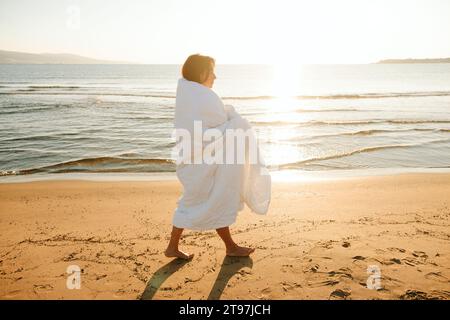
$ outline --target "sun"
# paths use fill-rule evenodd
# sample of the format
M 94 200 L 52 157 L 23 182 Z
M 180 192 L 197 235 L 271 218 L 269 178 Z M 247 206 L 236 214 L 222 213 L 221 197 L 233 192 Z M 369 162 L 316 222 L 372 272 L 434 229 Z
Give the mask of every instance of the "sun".
M 301 71 L 301 67 L 297 65 L 293 64 L 283 63 L 285 64 L 274 64 L 273 69 L 271 91 L 272 89 L 271 95 L 274 99 L 272 104 L 277 106 L 277 110 L 282 111 L 288 111 L 293 108 L 297 101 L 296 101 L 301 91 L 301 83 L 300 79 Z

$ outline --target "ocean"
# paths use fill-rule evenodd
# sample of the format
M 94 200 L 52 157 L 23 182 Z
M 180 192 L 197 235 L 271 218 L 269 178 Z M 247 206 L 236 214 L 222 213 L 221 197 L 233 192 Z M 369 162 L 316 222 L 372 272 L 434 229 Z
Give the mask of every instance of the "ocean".
M 315 172 L 390 169 L 414 170 L 450 168 L 450 64 L 370 64 L 366 65 L 329 65 L 285 66 L 253 65 L 217 65 L 214 89 L 226 104 L 232 104 L 255 128 L 266 163 L 272 171 Z M 172 136 L 176 86 L 180 73 L 180 65 L 0 65 L 0 180 L 10 176 L 58 173 L 141 173 L 174 172 L 175 166 L 171 157 L 174 142 Z

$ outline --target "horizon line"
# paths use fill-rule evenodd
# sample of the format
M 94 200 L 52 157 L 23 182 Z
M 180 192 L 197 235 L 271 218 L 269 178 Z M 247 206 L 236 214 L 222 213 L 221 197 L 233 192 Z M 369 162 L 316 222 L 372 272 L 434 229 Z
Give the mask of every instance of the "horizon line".
M 0 51 L 23 54 L 40 55 L 71 55 L 80 58 L 95 60 L 99 60 L 99 63 L 0 63 L 1 65 L 14 64 L 35 64 L 50 65 L 54 64 L 73 65 L 111 65 L 109 64 L 118 65 L 181 65 L 184 63 L 164 62 L 148 62 L 128 61 L 120 59 L 119 60 L 107 58 L 102 58 L 86 56 L 75 53 L 61 52 L 43 52 L 39 53 L 22 51 L 0 49 Z M 287 65 L 297 66 L 308 65 L 360 65 L 379 64 L 383 62 L 396 61 L 420 60 L 424 61 L 429 60 L 446 60 L 450 59 L 450 55 L 449 57 L 427 57 L 415 58 L 411 57 L 403 58 L 384 58 L 376 61 L 358 62 L 303 62 L 287 63 Z M 270 62 L 227 62 L 223 63 L 216 63 L 216 65 L 265 65 L 270 66 L 275 65 L 278 63 Z

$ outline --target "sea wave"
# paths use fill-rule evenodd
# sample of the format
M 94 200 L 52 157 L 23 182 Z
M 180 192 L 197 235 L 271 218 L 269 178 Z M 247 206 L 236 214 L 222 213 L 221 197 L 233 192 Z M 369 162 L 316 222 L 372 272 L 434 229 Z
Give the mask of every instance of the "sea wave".
M 5 91 L 1 91 L 0 94 L 7 95 L 22 94 L 45 95 L 78 95 L 111 96 L 131 96 L 142 97 L 161 98 L 176 99 L 175 93 L 147 93 L 153 89 L 149 88 L 138 88 L 139 92 L 128 92 L 129 88 L 111 87 L 104 87 L 60 85 L 31 85 L 24 87 L 13 87 L 3 86 L 2 89 L 7 88 L 11 90 Z M 372 92 L 366 93 L 332 94 L 312 95 L 299 95 L 288 97 L 287 98 L 299 100 L 318 100 L 316 99 L 332 100 L 345 99 L 343 100 L 365 99 L 400 98 L 428 97 L 443 96 L 450 96 L 450 91 L 414 91 L 410 92 L 384 92 L 374 93 Z M 278 99 L 281 97 L 274 95 L 255 95 L 253 96 L 223 96 L 222 100 L 267 100 Z M 68 90 L 67 92 L 62 90 Z
M 0 91 L 0 95 L 62 95 L 85 96 L 101 96 L 134 97 L 157 98 L 161 98 L 174 99 L 177 97 L 172 94 L 153 94 L 145 93 L 121 92 L 117 92 L 120 88 L 109 88 L 108 91 L 85 91 L 81 90 L 67 91 L 50 91 L 40 90 L 36 88 L 28 88 L 26 89 L 21 89 L 6 91 Z
M 250 121 L 252 124 L 260 126 L 274 126 L 291 125 L 295 125 L 301 127 L 307 126 L 338 125 L 353 125 L 386 124 L 433 124 L 431 123 L 440 124 L 446 124 L 450 123 L 450 118 L 449 120 L 415 119 L 373 119 L 371 120 L 338 120 L 322 121 L 314 120 L 302 122 L 286 121 Z
M 377 110 L 372 110 L 374 109 L 368 110 L 359 109 L 353 108 L 345 108 L 325 109 L 321 108 L 319 109 L 296 109 L 295 112 L 302 113 L 313 113 L 332 112 L 356 112 L 363 111 L 361 112 L 374 111 L 379 111 Z
M 62 85 L 30 85 L 32 86 L 28 86 L 28 88 L 35 89 L 78 89 L 83 87 L 78 86 L 74 86 L 66 85 L 68 86 Z
M 289 97 L 288 98 L 303 100 L 316 99 L 369 99 L 386 98 L 409 97 L 421 97 L 444 96 L 450 96 L 450 91 L 428 91 L 418 92 L 397 92 L 375 93 L 342 94 L 316 95 L 300 95 Z M 233 100 L 262 100 L 275 99 L 280 98 L 279 96 L 269 95 L 263 95 L 259 96 L 232 96 L 222 97 L 222 99 Z
M 126 158 L 122 157 L 98 157 L 94 158 L 86 158 L 68 161 L 50 165 L 33 168 L 17 170 L 0 170 L 0 176 L 18 175 L 22 175 L 40 173 L 67 173 L 74 172 L 97 173 L 130 172 L 171 172 L 175 171 L 175 164 L 173 160 L 167 159 Z
M 114 156 L 109 156 L 89 158 L 84 158 L 73 160 L 32 168 L 16 170 L 0 170 L 0 176 L 24 175 L 40 173 L 128 173 L 174 172 L 176 168 L 175 160 L 167 159 L 145 158 L 137 158 L 139 155 L 133 152 L 129 152 Z M 413 144 L 400 144 L 365 147 L 345 152 L 309 158 L 304 160 L 276 165 L 270 165 L 269 168 L 278 170 L 306 168 L 311 165 L 315 166 L 320 165 L 320 161 L 343 158 L 358 154 L 394 149 L 408 148 L 438 143 L 449 143 L 450 139 L 437 139 L 429 141 Z
M 365 153 L 378 151 L 383 150 L 399 148 L 407 148 L 420 146 L 427 145 L 433 143 L 450 142 L 450 139 L 439 139 L 420 143 L 412 144 L 385 145 L 379 146 L 366 147 L 346 152 L 330 155 L 315 157 L 295 162 L 282 164 L 275 166 L 271 166 L 272 168 L 275 167 L 279 169 L 298 169 L 306 165 L 321 161 L 328 160 L 337 159 L 351 156 L 355 154 Z
M 368 136 L 381 133 L 389 133 L 412 132 L 450 132 L 450 129 L 444 129 L 422 128 L 413 128 L 411 129 L 402 129 L 394 130 L 396 129 L 391 130 L 387 129 L 377 129 L 361 130 L 348 132 L 334 133 L 317 135 L 313 135 L 305 137 L 307 139 L 328 138 L 332 137 L 349 136 Z M 299 137 L 298 136 L 287 139 L 293 141 L 298 141 Z

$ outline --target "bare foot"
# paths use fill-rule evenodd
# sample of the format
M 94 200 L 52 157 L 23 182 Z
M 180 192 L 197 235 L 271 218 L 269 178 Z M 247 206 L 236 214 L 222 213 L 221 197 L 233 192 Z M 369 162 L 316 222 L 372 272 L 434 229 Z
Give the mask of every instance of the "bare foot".
M 182 259 L 189 260 L 193 258 L 194 254 L 189 254 L 179 250 L 167 249 L 166 250 L 164 253 L 166 257 L 174 257 Z
M 237 246 L 235 248 L 228 250 L 227 249 L 226 255 L 228 256 L 232 256 L 243 257 L 248 256 L 256 250 L 253 248 Z

